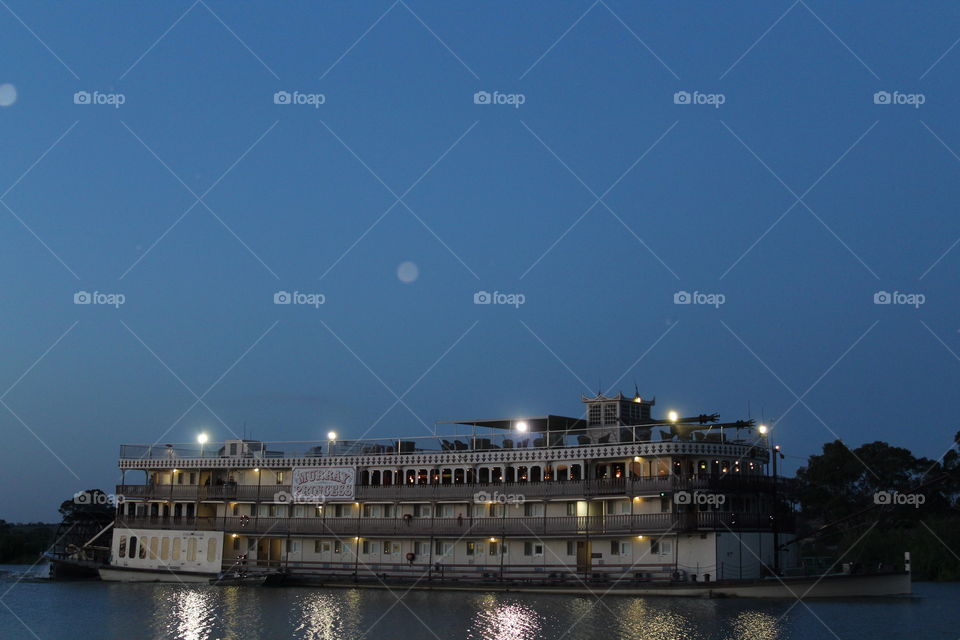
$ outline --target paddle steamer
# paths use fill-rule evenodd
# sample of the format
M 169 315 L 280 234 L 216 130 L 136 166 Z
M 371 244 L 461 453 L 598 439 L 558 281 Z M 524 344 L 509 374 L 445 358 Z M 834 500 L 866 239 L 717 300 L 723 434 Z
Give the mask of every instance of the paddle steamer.
M 779 449 L 770 446 L 766 429 L 750 420 L 720 423 L 718 414 L 651 416 L 656 400 L 622 395 L 583 397 L 583 417 L 550 416 L 438 422 L 438 435 L 391 439 L 348 440 L 332 432 L 319 442 L 271 443 L 249 440 L 173 445 L 121 445 L 119 465 L 123 474 L 109 565 L 100 569 L 102 579 L 122 581 L 207 581 L 225 571 L 265 575 L 288 583 L 385 585 L 402 581 L 417 588 L 498 588 L 579 591 L 601 582 L 632 593 L 670 592 L 682 595 L 729 590 L 730 595 L 783 595 L 799 563 L 790 508 L 785 505 L 775 464 Z M 903 592 L 903 580 L 867 588 L 865 592 Z

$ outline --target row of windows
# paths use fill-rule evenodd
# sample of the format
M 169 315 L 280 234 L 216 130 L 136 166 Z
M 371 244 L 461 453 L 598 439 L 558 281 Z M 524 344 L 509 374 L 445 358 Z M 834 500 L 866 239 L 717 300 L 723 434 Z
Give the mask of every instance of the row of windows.
M 121 535 L 118 546 L 118 557 L 132 559 L 138 558 L 155 560 L 159 558 L 163 562 L 169 561 L 175 563 L 180 563 L 183 549 L 183 543 L 180 537 L 161 536 L 142 537 L 130 536 L 129 543 L 126 535 Z M 187 562 L 197 562 L 198 541 L 195 537 L 186 540 L 186 548 L 184 556 Z M 217 539 L 210 539 L 207 543 L 206 556 L 207 562 L 214 562 L 217 558 Z
M 465 554 L 472 557 L 486 554 L 490 556 L 505 555 L 508 551 L 508 545 L 493 541 L 482 542 L 476 541 L 466 541 Z M 399 555 L 402 550 L 401 543 L 394 541 L 362 540 L 360 550 L 362 554 L 370 554 L 379 552 L 384 555 Z M 346 550 L 341 540 L 314 540 L 314 553 L 327 553 L 342 554 Z M 673 551 L 673 540 L 650 538 L 650 555 L 671 555 Z M 544 542 L 526 540 L 523 544 L 523 555 L 529 557 L 544 557 Z M 439 558 L 453 555 L 455 542 L 436 540 L 433 553 Z M 609 550 L 611 556 L 630 555 L 630 543 L 611 539 Z M 413 546 L 414 553 L 421 557 L 429 554 L 430 549 L 428 541 L 414 541 Z M 577 556 L 577 541 L 566 541 L 566 556 Z M 299 548 L 297 541 L 287 540 L 287 552 L 298 552 Z M 241 547 L 240 538 L 233 538 L 233 549 L 238 552 Z M 248 548 L 255 549 L 255 540 L 249 539 Z
M 410 469 L 403 472 L 392 470 L 362 470 L 360 474 L 360 486 L 388 486 L 404 483 L 408 485 L 449 484 L 463 484 L 499 482 L 520 482 L 527 481 L 536 482 L 554 480 L 582 480 L 582 464 L 571 464 L 569 465 L 541 465 L 509 467 L 452 468 L 454 467 Z

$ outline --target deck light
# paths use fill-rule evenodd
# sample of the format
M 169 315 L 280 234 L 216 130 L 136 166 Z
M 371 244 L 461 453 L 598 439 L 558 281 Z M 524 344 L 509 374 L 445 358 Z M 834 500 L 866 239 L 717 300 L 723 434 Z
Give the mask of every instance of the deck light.
M 256 473 L 259 473 L 260 469 L 259 468 L 255 468 L 252 470 Z
M 672 410 L 667 413 L 668 418 L 671 422 L 675 422 L 677 421 L 679 417 L 677 412 Z
M 528 426 L 526 422 L 525 421 L 521 421 L 517 423 L 516 424 L 516 429 L 517 431 L 522 433 L 527 431 L 528 430 Z
M 758 426 L 758 430 L 761 435 L 766 435 L 768 432 L 768 428 L 766 425 L 762 424 Z
M 200 432 L 197 437 L 197 441 L 200 446 L 200 457 L 203 457 L 204 446 L 208 441 L 208 434 Z
M 334 431 L 329 431 L 327 434 L 327 438 L 332 441 L 337 439 L 337 433 Z
M 639 535 L 638 538 L 638 540 L 642 540 L 646 537 L 642 535 Z
M 491 538 L 490 537 L 489 542 L 496 542 L 496 538 Z

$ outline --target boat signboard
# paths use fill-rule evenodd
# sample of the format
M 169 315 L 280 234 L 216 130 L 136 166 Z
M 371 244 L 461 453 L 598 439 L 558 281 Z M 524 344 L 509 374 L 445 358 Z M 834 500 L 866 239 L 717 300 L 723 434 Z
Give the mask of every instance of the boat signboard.
M 355 467 L 337 466 L 329 467 L 297 467 L 292 469 L 291 486 L 291 496 L 294 503 L 320 503 L 330 501 L 353 501 L 355 496 L 356 472 Z

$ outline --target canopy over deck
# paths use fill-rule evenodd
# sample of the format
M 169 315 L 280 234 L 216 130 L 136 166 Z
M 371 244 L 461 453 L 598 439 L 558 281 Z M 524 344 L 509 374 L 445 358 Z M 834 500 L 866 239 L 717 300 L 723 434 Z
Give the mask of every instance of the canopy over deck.
M 508 430 L 515 429 L 519 423 L 526 423 L 528 432 L 570 432 L 582 430 L 586 427 L 586 423 L 583 419 L 554 415 L 536 417 L 529 417 L 486 419 L 440 421 L 436 424 L 455 424 Z

